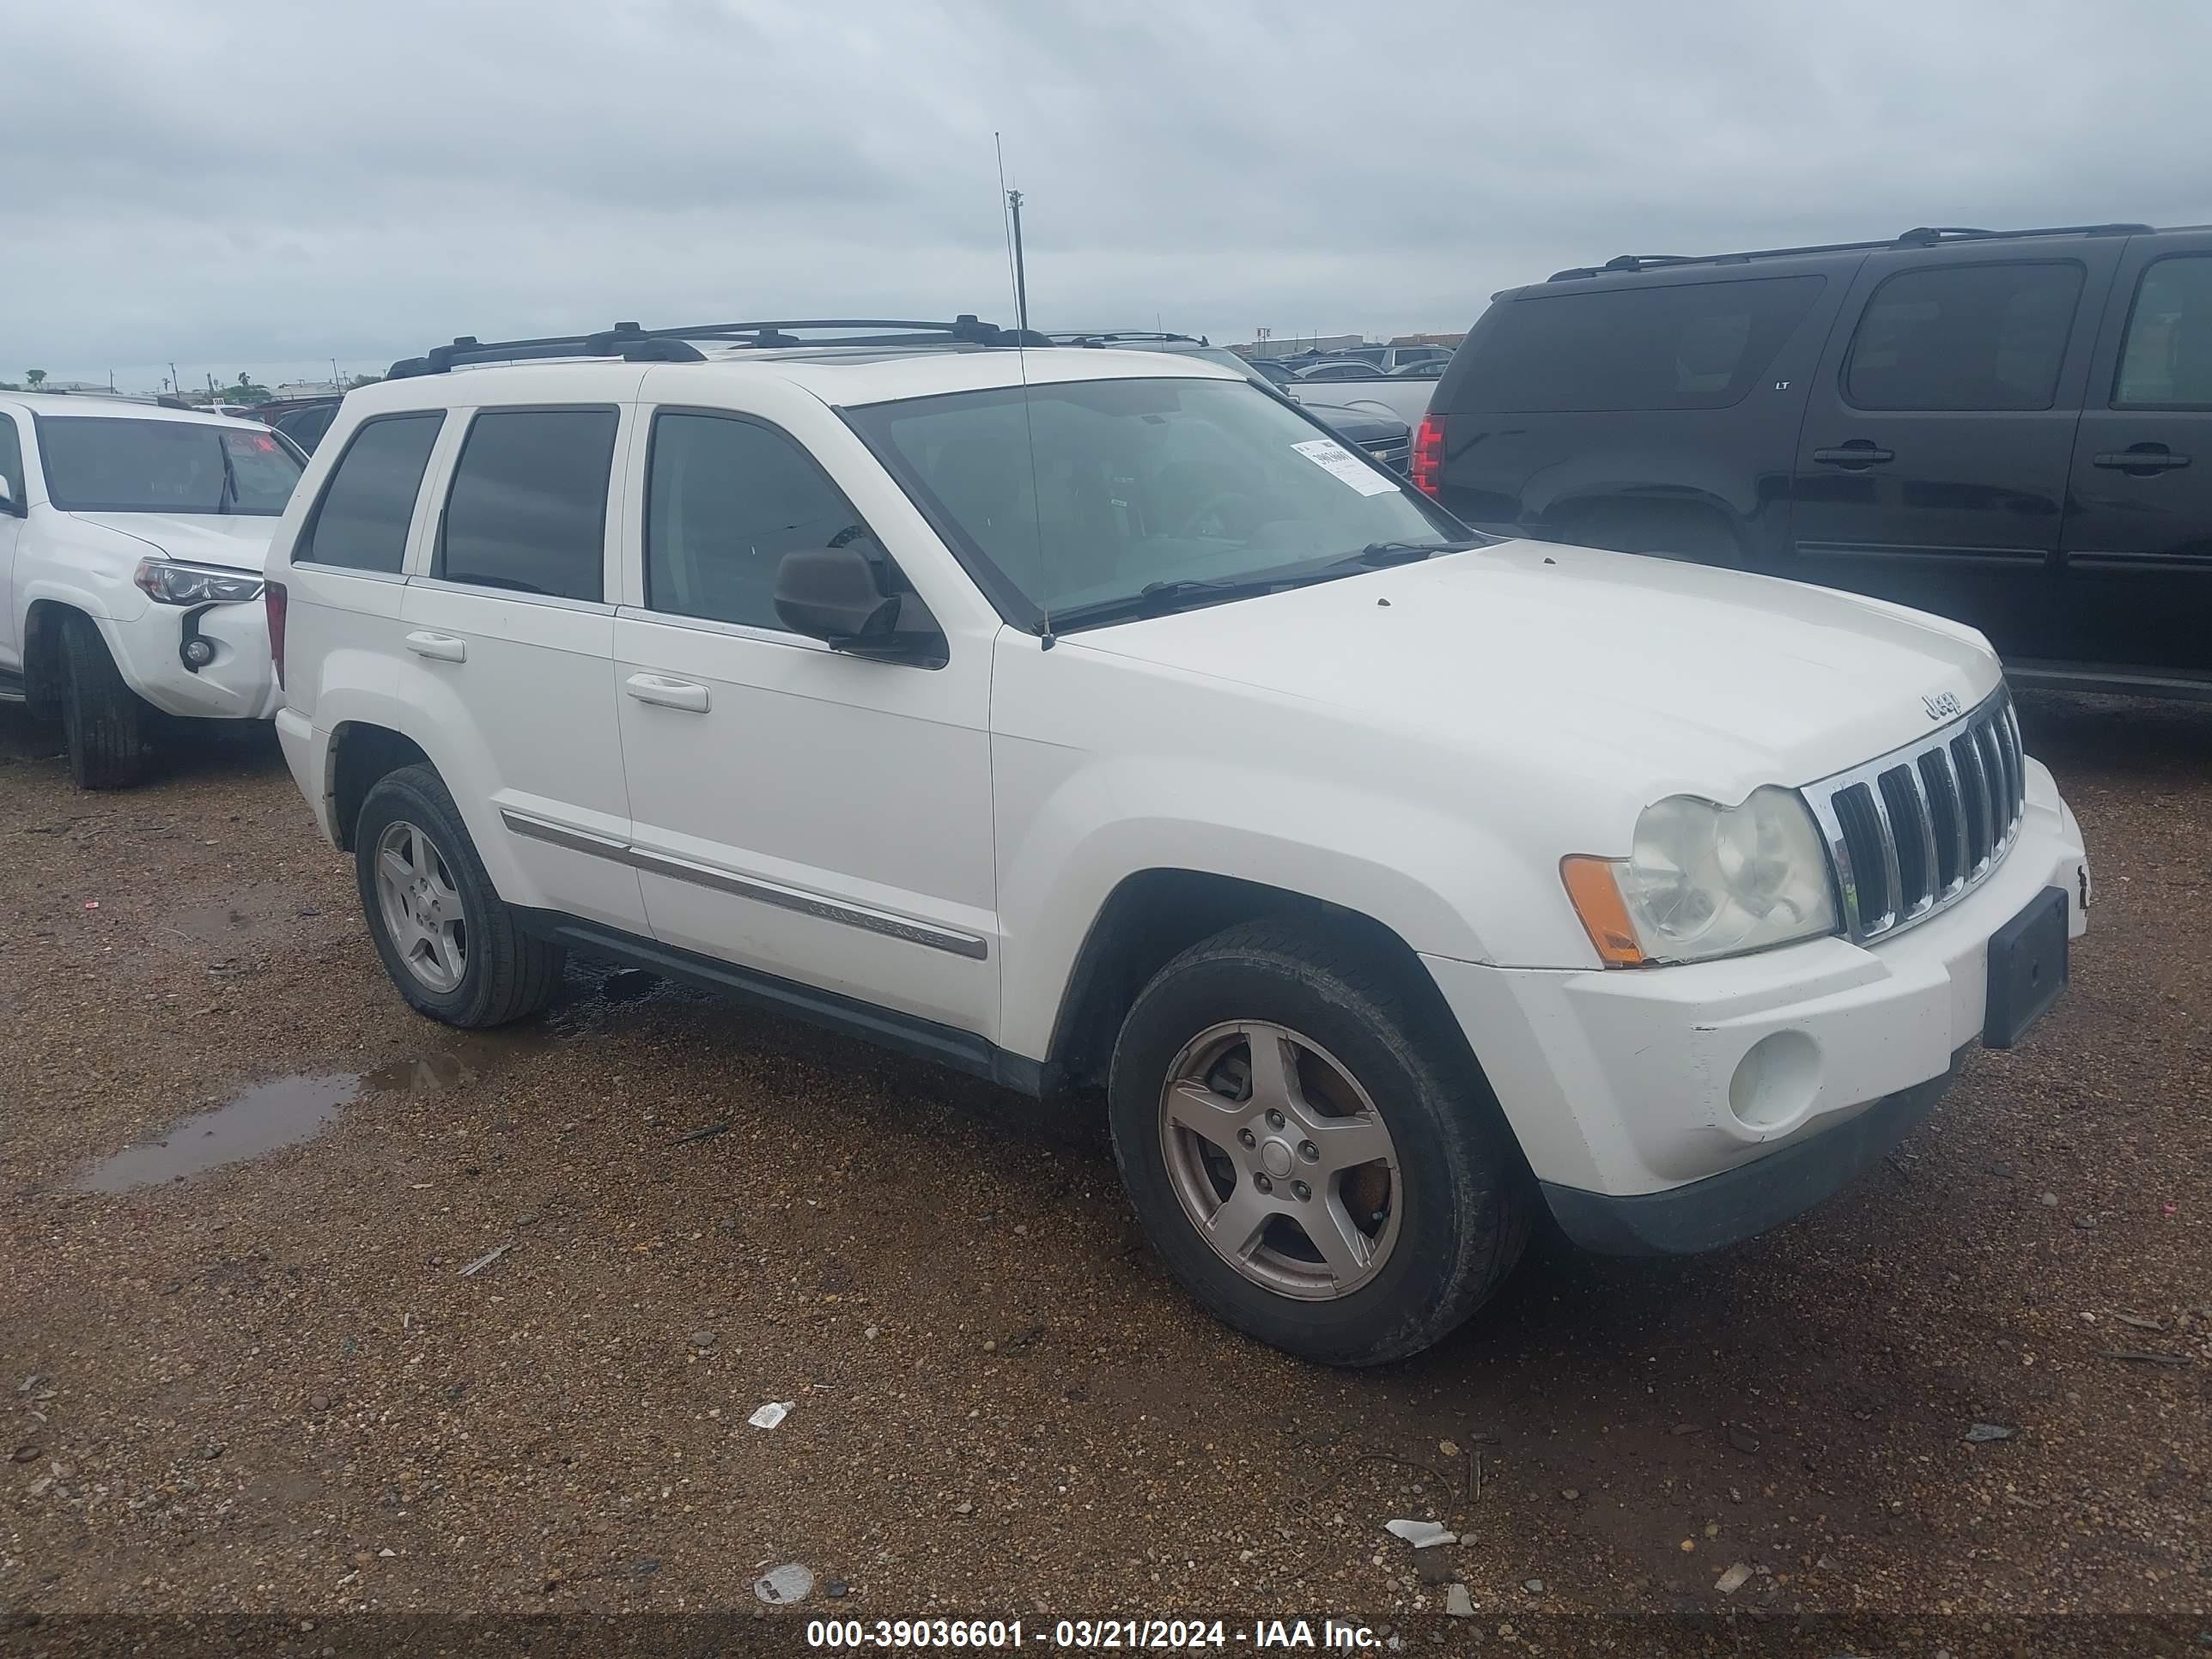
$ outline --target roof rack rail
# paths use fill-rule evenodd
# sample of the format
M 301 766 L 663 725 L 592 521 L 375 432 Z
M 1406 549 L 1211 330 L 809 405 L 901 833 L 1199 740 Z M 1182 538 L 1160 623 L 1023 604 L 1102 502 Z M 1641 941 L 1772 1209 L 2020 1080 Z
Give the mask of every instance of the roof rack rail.
M 1159 343 L 1194 343 L 1203 345 L 1210 343 L 1206 337 L 1171 331 L 1131 330 L 1109 330 L 1106 331 L 1054 331 L 1048 336 L 1054 343 L 1085 346 L 1108 346 L 1118 343 L 1137 341 Z
M 2145 223 L 2118 222 L 1998 230 L 1950 226 L 1916 226 L 1894 238 L 1692 256 L 1664 255 L 1621 255 L 1601 265 L 1571 268 L 1553 273 L 1547 282 L 1581 280 L 1608 274 L 1690 264 L 1742 264 L 1755 260 L 1794 256 L 1934 246 L 1955 242 L 2068 235 L 2129 235 L 2151 233 L 2154 228 Z
M 441 374 L 465 365 L 588 356 L 616 357 L 632 362 L 703 362 L 695 342 L 765 349 L 820 344 L 862 347 L 946 345 L 987 347 L 1044 346 L 1053 343 L 1041 332 L 1005 329 L 964 313 L 951 322 L 873 319 L 823 319 L 732 322 L 645 329 L 635 322 L 620 322 L 609 329 L 585 334 L 489 342 L 466 336 L 392 365 L 387 378 L 398 379 Z M 834 340 L 806 341 L 792 334 L 794 330 L 841 331 Z

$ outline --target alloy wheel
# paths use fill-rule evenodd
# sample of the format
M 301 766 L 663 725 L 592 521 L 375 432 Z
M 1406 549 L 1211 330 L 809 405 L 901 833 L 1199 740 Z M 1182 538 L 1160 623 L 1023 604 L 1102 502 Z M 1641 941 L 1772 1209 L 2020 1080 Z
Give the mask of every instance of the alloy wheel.
M 1241 1021 L 1215 1025 L 1192 1039 L 1172 1063 L 1160 1098 L 1160 1132 L 1167 1172 L 1187 1217 L 1212 1249 L 1243 1278 L 1278 1294 L 1328 1301 L 1352 1293 L 1382 1271 L 1399 1236 L 1401 1183 L 1395 1144 L 1374 1103 L 1346 1067 L 1314 1041 L 1276 1023 Z
M 421 826 L 403 819 L 390 823 L 379 837 L 374 860 L 376 892 L 386 932 L 410 974 L 428 990 L 441 994 L 453 992 L 466 973 L 467 925 L 464 905 L 444 854 Z

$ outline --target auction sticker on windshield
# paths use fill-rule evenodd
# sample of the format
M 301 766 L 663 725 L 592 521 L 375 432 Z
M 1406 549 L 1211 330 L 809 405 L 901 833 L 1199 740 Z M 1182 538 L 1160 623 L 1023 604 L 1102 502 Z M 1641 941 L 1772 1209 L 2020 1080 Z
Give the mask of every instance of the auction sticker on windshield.
M 1294 444 L 1293 449 L 1364 496 L 1395 492 L 1399 489 L 1395 482 L 1376 471 L 1333 439 L 1322 438 Z

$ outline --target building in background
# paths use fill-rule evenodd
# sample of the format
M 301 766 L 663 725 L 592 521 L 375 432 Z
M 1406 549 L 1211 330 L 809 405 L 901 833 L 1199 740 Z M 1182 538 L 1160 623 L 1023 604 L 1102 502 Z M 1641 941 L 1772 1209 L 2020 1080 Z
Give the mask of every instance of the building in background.
M 1254 343 L 1232 346 L 1231 349 L 1245 357 L 1285 357 L 1317 351 L 1324 353 L 1364 343 L 1362 337 L 1355 333 L 1333 336 L 1307 335 L 1267 338 Z

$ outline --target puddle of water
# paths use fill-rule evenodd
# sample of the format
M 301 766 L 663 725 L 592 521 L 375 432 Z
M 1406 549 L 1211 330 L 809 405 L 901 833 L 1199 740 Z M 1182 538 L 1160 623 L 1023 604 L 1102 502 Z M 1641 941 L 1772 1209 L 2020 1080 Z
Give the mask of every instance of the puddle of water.
M 608 974 L 572 972 L 559 1004 L 546 1024 L 467 1035 L 453 1046 L 359 1073 L 300 1074 L 253 1085 L 218 1108 L 185 1118 L 158 1139 L 134 1144 L 89 1167 L 71 1183 L 76 1190 L 113 1194 L 169 1182 L 311 1139 L 326 1127 L 345 1105 L 368 1094 L 429 1094 L 471 1085 L 603 1024 L 614 1006 L 712 1000 L 711 997 L 633 970 Z M 252 918 L 220 903 L 183 918 L 187 923 L 207 927 L 252 926 Z
M 250 1158 L 311 1139 L 361 1091 L 364 1079 L 349 1073 L 288 1077 L 248 1088 L 222 1107 L 185 1119 L 159 1139 L 133 1145 L 92 1166 L 73 1183 L 79 1190 L 116 1193 L 184 1178 L 217 1165 Z
M 71 1184 L 79 1190 L 112 1194 L 175 1181 L 222 1165 L 305 1142 L 323 1131 L 345 1105 L 370 1094 L 431 1094 L 477 1083 L 559 1042 L 555 1034 L 526 1027 L 512 1031 L 471 1036 L 460 1046 L 390 1063 L 365 1072 L 293 1075 L 249 1087 L 219 1108 L 185 1118 L 157 1139 L 132 1145 L 91 1166 Z

